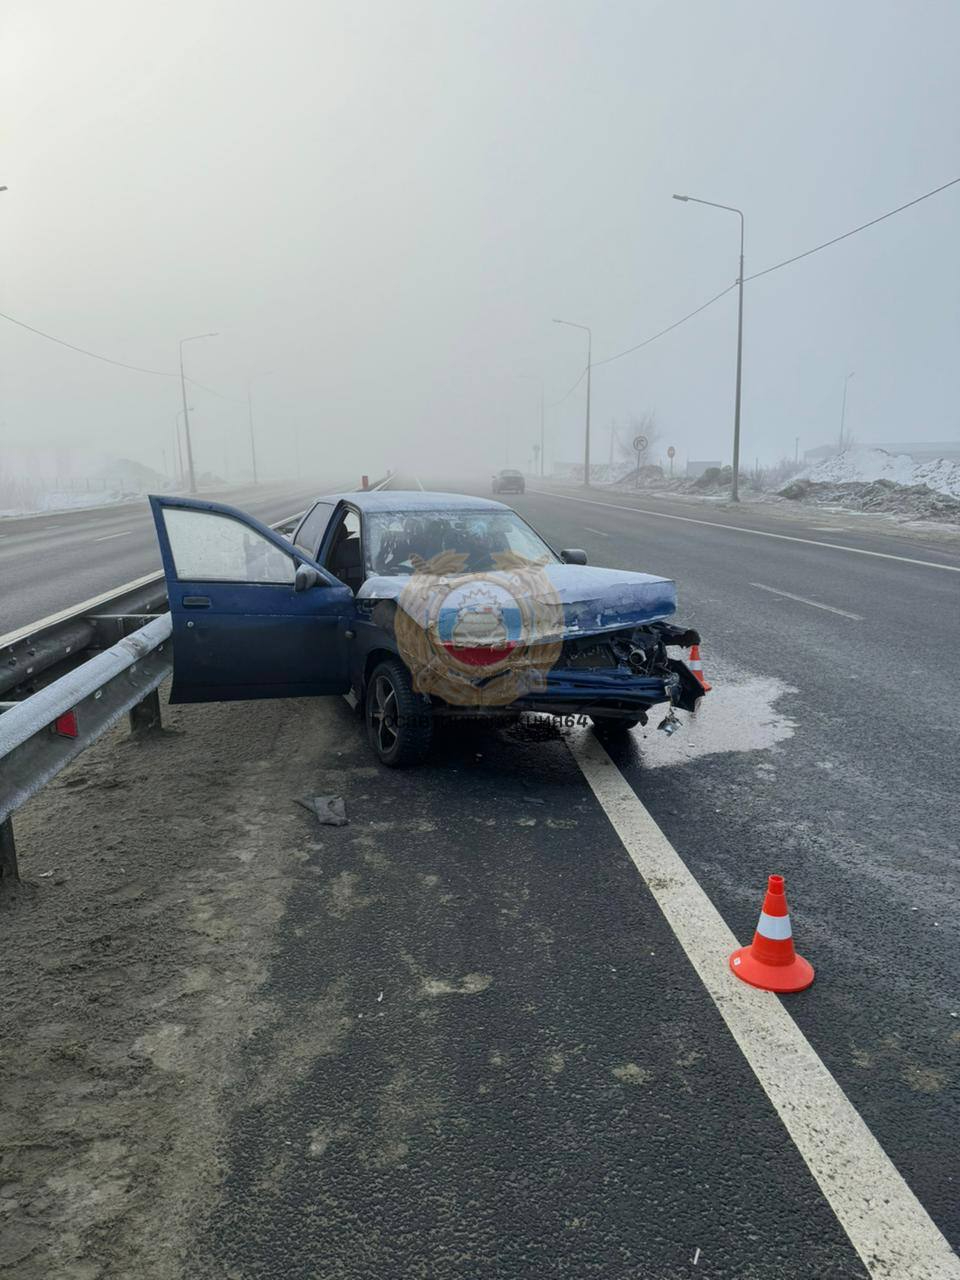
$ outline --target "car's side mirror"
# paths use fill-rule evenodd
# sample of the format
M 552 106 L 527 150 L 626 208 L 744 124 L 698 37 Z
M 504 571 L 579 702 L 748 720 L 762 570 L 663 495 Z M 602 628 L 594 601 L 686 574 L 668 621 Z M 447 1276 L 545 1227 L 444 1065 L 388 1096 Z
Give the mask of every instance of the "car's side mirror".
M 297 593 L 316 587 L 324 580 L 316 569 L 303 563 L 299 563 L 295 572 L 294 589 Z
M 571 548 L 561 550 L 560 554 L 563 561 L 568 564 L 579 565 L 587 565 L 587 556 L 585 551 L 581 549 Z

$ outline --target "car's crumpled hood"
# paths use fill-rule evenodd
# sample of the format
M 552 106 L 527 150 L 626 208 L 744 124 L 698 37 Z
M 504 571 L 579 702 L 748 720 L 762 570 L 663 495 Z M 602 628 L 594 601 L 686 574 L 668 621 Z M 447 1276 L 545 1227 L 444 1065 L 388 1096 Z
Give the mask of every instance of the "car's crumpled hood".
M 567 636 L 596 634 L 645 624 L 668 617 L 676 612 L 677 600 L 675 582 L 655 575 L 597 567 L 560 564 L 547 564 L 540 571 L 550 583 L 544 594 L 556 592 L 563 610 L 563 634 Z M 397 600 L 418 575 L 376 576 L 367 579 L 358 592 L 357 599 L 380 600 Z M 499 572 L 488 575 L 453 575 L 448 578 L 450 589 L 474 576 L 492 577 L 505 580 Z M 537 589 L 535 580 L 531 590 L 535 594 Z

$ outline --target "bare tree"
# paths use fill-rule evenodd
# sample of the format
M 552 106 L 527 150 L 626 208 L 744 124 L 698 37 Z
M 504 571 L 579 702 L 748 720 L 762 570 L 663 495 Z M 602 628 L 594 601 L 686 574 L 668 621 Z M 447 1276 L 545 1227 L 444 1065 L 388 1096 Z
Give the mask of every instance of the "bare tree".
M 619 428 L 616 432 L 616 442 L 619 455 L 622 459 L 636 460 L 636 452 L 633 446 L 634 439 L 639 436 L 646 437 L 647 445 L 640 457 L 640 464 L 644 466 L 655 454 L 655 445 L 661 434 L 655 411 L 647 410 L 639 414 L 631 415 L 625 428 Z

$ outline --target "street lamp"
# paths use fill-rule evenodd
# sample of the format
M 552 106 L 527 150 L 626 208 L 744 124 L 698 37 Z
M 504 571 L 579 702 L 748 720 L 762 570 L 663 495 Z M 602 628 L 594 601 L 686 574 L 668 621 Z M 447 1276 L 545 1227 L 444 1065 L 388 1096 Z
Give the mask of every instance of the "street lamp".
M 844 430 L 845 418 L 845 410 L 847 394 L 847 389 L 849 381 L 855 375 L 855 371 L 851 371 L 846 376 L 844 381 L 841 416 L 839 447 L 839 451 L 842 455 L 843 449 Z
M 554 319 L 554 323 L 577 328 L 588 333 L 586 410 L 584 449 L 584 487 L 590 487 L 590 425 L 591 391 L 592 343 L 592 332 L 589 327 L 560 319 Z
M 184 343 L 200 339 L 220 336 L 216 333 L 206 333 L 180 339 L 179 347 L 180 369 L 184 422 L 189 478 L 189 490 L 191 494 L 197 493 L 190 432 L 189 417 L 185 387 L 185 382 L 183 358 L 183 347 Z
M 255 441 L 252 408 L 252 395 L 251 390 L 253 382 L 258 378 L 270 376 L 273 371 L 267 371 L 248 378 L 247 389 L 249 431 L 253 484 L 257 485 L 258 480 Z
M 739 208 L 684 195 L 674 194 L 673 198 L 680 201 L 697 203 L 736 213 L 740 219 L 740 266 L 738 280 L 738 326 L 736 380 L 732 486 L 731 501 L 739 502 L 738 481 L 740 442 L 741 384 L 742 352 L 743 308 L 744 258 L 744 215 Z
M 180 420 L 183 415 L 183 409 L 177 411 L 175 418 L 175 438 L 176 448 L 175 461 L 178 465 L 179 471 L 179 481 L 182 485 L 185 476 L 185 472 L 180 432 Z

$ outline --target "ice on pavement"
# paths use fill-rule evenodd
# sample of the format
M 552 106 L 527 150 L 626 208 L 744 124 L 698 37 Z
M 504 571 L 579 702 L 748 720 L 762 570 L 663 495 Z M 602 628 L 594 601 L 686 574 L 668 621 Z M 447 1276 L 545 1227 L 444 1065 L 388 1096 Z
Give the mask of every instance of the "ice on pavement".
M 808 480 L 815 483 L 850 483 L 886 480 L 905 486 L 924 485 L 938 492 L 960 498 L 960 461 L 941 458 L 919 462 L 906 454 L 893 454 L 881 448 L 858 447 L 849 449 L 838 455 L 800 472 L 795 478 Z
M 683 727 L 670 737 L 656 729 L 657 718 L 653 715 L 646 727 L 633 729 L 646 767 L 655 768 L 680 765 L 700 757 L 721 754 L 767 750 L 793 736 L 797 722 L 777 707 L 779 699 L 799 691 L 777 678 L 757 675 L 715 663 L 711 667 L 704 657 L 705 675 L 714 688 L 700 702 L 696 713 L 678 713 Z

